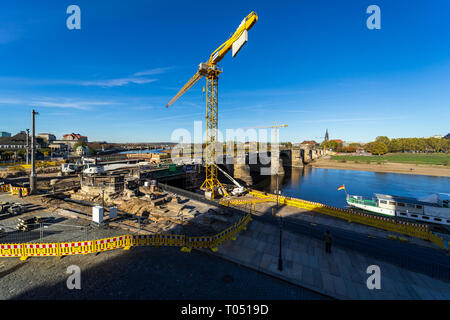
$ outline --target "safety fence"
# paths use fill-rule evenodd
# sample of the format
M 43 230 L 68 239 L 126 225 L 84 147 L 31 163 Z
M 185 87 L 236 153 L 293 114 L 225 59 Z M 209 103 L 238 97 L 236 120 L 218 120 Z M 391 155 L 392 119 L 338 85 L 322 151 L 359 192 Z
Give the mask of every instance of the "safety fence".
M 37 167 L 48 167 L 60 165 L 61 164 L 66 162 L 64 161 L 39 161 L 34 165 Z M 27 169 L 31 169 L 31 164 L 19 163 L 13 163 L 10 165 L 8 165 L 8 170 L 14 170 Z
M 128 250 L 134 246 L 172 246 L 181 247 L 181 251 L 185 252 L 189 252 L 194 248 L 208 248 L 215 252 L 220 244 L 229 239 L 235 240 L 237 235 L 241 230 L 245 230 L 247 225 L 251 220 L 251 214 L 247 214 L 232 226 L 221 232 L 213 236 L 193 236 L 162 234 L 136 235 L 125 235 L 86 241 L 47 243 L 16 243 L 0 244 L 0 257 L 20 257 L 21 260 L 25 260 L 29 257 L 51 256 L 58 257 L 81 254 L 97 253 L 111 250 L 120 249 Z
M 6 185 L 0 185 L 0 192 L 10 192 L 11 195 L 19 195 L 21 192 L 22 196 L 27 196 L 29 191 L 28 188 L 24 187 L 15 187 L 10 184 Z
M 219 203 L 221 205 L 227 206 L 227 207 L 231 205 L 247 205 L 259 203 L 268 202 L 272 201 L 272 199 L 266 199 L 254 198 L 252 199 L 240 199 L 224 200 L 220 200 Z
M 338 218 L 347 220 L 349 222 L 356 222 L 385 230 L 399 233 L 419 238 L 430 241 L 434 243 L 441 248 L 444 248 L 444 239 L 431 232 L 428 225 L 396 220 L 391 218 L 344 209 L 334 207 L 314 202 L 282 196 L 278 196 L 278 203 L 296 207 L 313 211 L 332 216 Z M 250 194 L 256 197 L 272 201 L 277 201 L 277 196 L 275 195 L 262 192 L 253 189 Z

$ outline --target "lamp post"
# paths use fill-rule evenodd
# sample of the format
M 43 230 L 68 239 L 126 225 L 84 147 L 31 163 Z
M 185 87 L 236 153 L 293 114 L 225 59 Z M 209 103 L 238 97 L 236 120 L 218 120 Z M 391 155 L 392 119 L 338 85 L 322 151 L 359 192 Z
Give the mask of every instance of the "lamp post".
M 105 210 L 104 207 L 104 198 L 105 184 L 103 181 L 101 185 L 102 191 L 102 206 L 103 210 Z
M 276 178 L 277 183 L 276 181 L 277 190 L 276 188 L 277 200 L 277 212 L 279 216 L 279 233 L 280 237 L 279 242 L 279 253 L 278 266 L 278 270 L 281 271 L 283 270 L 282 253 L 282 217 L 280 213 L 278 213 L 279 207 L 279 195 L 280 193 L 278 181 L 278 173 L 277 171 Z
M 283 222 L 282 217 L 280 214 L 279 219 L 280 232 L 279 247 L 279 253 L 278 266 L 278 270 L 281 271 L 283 270 L 282 253 L 282 224 Z
M 32 127 L 31 148 L 31 163 L 30 184 L 30 194 L 35 194 L 36 192 L 36 182 L 35 161 L 35 115 L 40 114 L 33 109 L 32 112 Z
M 30 137 L 29 133 L 30 129 L 26 129 L 27 133 L 26 150 L 26 163 L 28 166 L 29 162 L 29 155 L 30 153 L 29 146 L 30 148 L 29 143 Z

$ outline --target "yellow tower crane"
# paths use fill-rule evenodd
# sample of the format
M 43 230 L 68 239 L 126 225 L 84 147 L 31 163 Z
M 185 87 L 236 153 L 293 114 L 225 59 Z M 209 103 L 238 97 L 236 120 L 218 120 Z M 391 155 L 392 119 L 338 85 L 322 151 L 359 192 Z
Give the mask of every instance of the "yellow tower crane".
M 217 65 L 231 49 L 233 58 L 248 40 L 248 32 L 258 20 L 258 16 L 255 12 L 251 12 L 241 23 L 233 35 L 213 52 L 206 63 L 200 63 L 198 71 L 179 91 L 169 102 L 165 107 L 169 107 L 197 82 L 203 77 L 206 77 L 207 82 L 206 117 L 206 131 L 207 135 L 206 148 L 206 178 L 200 189 L 211 192 L 211 197 L 214 198 L 215 194 L 219 188 L 222 189 L 224 195 L 227 195 L 226 191 L 218 179 L 217 168 L 215 165 L 215 145 L 218 128 L 218 75 L 222 72 Z

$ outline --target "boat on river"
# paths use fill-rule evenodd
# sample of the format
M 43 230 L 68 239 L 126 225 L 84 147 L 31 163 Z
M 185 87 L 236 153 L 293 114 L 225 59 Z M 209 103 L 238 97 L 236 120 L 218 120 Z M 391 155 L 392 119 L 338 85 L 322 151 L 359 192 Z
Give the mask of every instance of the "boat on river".
M 346 201 L 350 206 L 374 213 L 387 216 L 416 220 L 416 221 L 432 223 L 450 226 L 450 194 L 444 193 L 439 193 L 424 197 L 418 198 L 414 198 L 381 194 L 375 193 L 372 198 L 362 196 L 346 194 Z

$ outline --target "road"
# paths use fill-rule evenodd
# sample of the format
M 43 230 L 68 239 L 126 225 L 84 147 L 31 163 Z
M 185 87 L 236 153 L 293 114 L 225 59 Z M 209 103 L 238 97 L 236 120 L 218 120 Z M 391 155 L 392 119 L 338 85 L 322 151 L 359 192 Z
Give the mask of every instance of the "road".
M 31 258 L 24 262 L 14 258 L 4 258 L 0 260 L 0 299 L 68 299 L 72 300 L 87 299 L 154 299 L 158 300 L 175 299 L 226 299 L 246 299 L 321 300 L 329 298 L 314 292 L 205 253 L 194 251 L 187 253 L 180 252 L 179 248 L 161 247 L 140 247 L 127 251 L 119 250 L 83 256 L 68 256 L 60 260 L 53 258 Z M 67 267 L 73 265 L 79 266 L 81 270 L 81 290 L 67 290 L 66 282 L 69 275 L 66 273 Z

